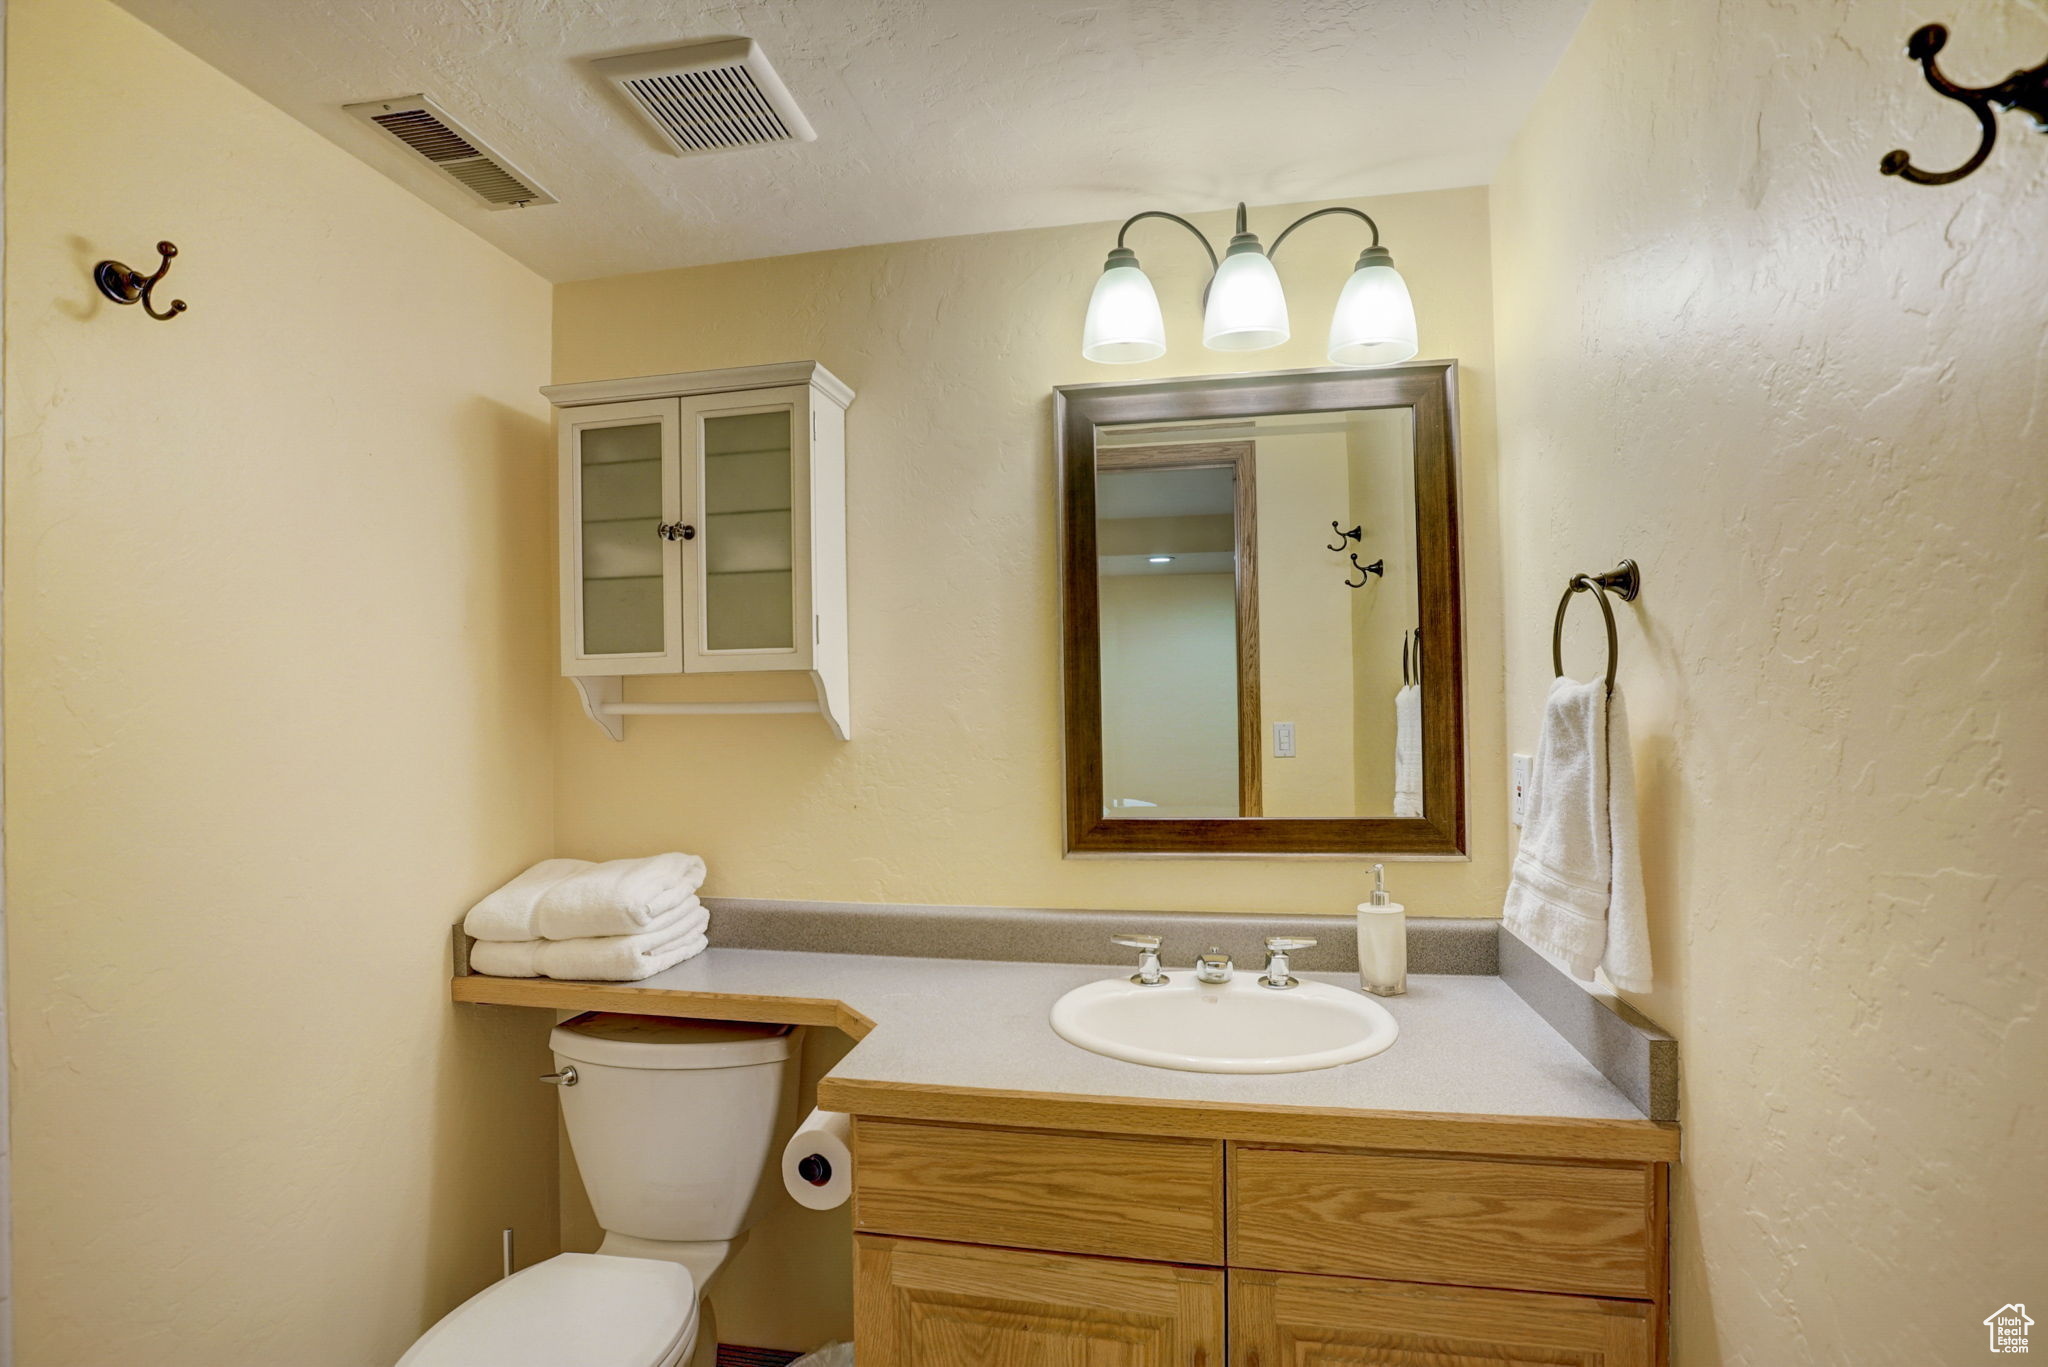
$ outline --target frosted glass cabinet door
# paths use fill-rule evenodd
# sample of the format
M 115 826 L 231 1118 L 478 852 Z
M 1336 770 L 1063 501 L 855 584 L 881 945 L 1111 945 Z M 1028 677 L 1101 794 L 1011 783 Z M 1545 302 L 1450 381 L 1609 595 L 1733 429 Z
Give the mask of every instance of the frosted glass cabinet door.
M 807 387 L 683 399 L 684 469 L 696 471 L 696 489 L 686 490 L 685 505 L 700 533 L 690 548 L 685 600 L 686 666 L 689 670 L 749 670 L 809 667 L 809 395 Z
M 652 400 L 593 406 L 572 411 L 563 425 L 563 623 L 565 672 L 573 675 L 673 672 L 681 668 L 680 609 L 682 558 L 676 523 L 680 523 L 677 461 L 679 414 L 676 400 Z

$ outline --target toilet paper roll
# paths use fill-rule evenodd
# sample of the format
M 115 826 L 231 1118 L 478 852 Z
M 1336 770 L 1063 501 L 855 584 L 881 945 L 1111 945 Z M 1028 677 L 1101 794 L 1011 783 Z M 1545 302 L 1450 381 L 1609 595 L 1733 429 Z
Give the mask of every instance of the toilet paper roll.
M 786 1144 L 781 1169 L 786 1190 L 799 1204 L 814 1210 L 833 1209 L 845 1203 L 851 1196 L 854 1166 L 851 1145 L 851 1118 L 847 1115 L 814 1109 Z

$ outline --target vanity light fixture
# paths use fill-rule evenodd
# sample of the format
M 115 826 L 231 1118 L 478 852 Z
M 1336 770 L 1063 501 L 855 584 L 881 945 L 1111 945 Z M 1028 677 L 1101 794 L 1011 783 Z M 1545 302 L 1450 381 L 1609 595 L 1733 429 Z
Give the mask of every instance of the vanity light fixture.
M 1282 229 L 1268 251 L 1248 228 L 1244 203 L 1237 206 L 1236 232 L 1220 260 L 1206 236 L 1185 218 L 1161 211 L 1143 211 L 1124 222 L 1092 293 L 1085 321 L 1082 352 L 1085 359 L 1110 365 L 1156 360 L 1166 352 L 1164 321 L 1155 290 L 1124 241 L 1133 224 L 1152 217 L 1177 223 L 1195 236 L 1211 259 L 1212 273 L 1204 292 L 1203 344 L 1215 351 L 1252 351 L 1280 345 L 1291 337 L 1287 304 L 1272 258 L 1290 234 L 1312 220 L 1329 215 L 1349 215 L 1362 221 L 1372 230 L 1372 242 L 1360 255 L 1338 298 L 1328 338 L 1327 355 L 1333 365 L 1356 367 L 1392 365 L 1412 359 L 1419 351 L 1413 302 L 1372 217 L 1342 205 L 1312 211 Z

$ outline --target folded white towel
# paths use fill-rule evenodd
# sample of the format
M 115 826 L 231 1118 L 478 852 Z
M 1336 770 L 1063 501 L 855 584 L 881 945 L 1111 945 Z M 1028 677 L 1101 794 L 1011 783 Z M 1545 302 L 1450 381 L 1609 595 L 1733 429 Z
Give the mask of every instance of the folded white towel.
M 476 940 L 517 941 L 632 935 L 647 931 L 657 919 L 692 902 L 705 876 L 705 861 L 694 855 L 668 854 L 599 864 L 577 859 L 550 859 L 535 865 L 478 903 L 465 918 L 464 931 Z
M 470 965 L 474 972 L 494 976 L 595 981 L 637 981 L 700 954 L 707 946 L 708 914 L 700 907 L 663 916 L 648 930 L 636 935 L 557 940 L 479 941 L 471 948 Z
M 1423 816 L 1423 747 L 1420 687 L 1415 685 L 1404 685 L 1395 695 L 1396 742 L 1395 761 L 1394 814 L 1398 818 L 1418 818 Z
M 1581 979 L 1590 980 L 1597 965 L 1620 990 L 1639 992 L 1650 989 L 1651 969 L 1646 908 L 1640 863 L 1633 767 L 1625 705 L 1619 688 L 1609 697 L 1603 682 L 1583 683 L 1559 678 L 1550 689 L 1525 814 L 1526 819 L 1504 906 L 1505 925 L 1531 946 L 1555 958 Z
M 535 923 L 535 913 L 541 896 L 552 887 L 574 874 L 595 867 L 588 861 L 573 859 L 549 859 L 536 864 L 477 903 L 466 916 L 463 924 L 465 932 L 474 939 L 489 941 L 520 941 L 540 938 Z
M 582 869 L 542 891 L 534 912 L 533 937 L 554 940 L 637 934 L 649 928 L 656 920 L 694 898 L 705 877 L 706 865 L 700 857 L 675 852 L 641 858 L 610 861 Z

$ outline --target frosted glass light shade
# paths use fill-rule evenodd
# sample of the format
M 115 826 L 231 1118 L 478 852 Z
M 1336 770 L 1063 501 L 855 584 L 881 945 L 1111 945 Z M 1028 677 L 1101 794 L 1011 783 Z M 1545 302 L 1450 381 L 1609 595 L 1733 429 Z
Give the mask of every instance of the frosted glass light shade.
M 1224 257 L 1211 281 L 1204 319 L 1204 344 L 1211 349 L 1231 351 L 1266 349 L 1286 342 L 1290 335 L 1287 307 L 1281 284 L 1271 261 L 1252 239 L 1248 247 L 1239 246 L 1243 236 Z
M 1413 358 L 1419 350 L 1415 315 L 1409 291 L 1385 248 L 1368 248 L 1340 293 L 1329 333 L 1328 358 L 1333 365 L 1362 367 L 1396 364 Z
M 1129 249 L 1112 250 L 1104 271 L 1095 284 L 1085 319 L 1082 355 L 1091 362 L 1121 364 L 1150 361 L 1166 354 L 1164 323 L 1156 292 Z

